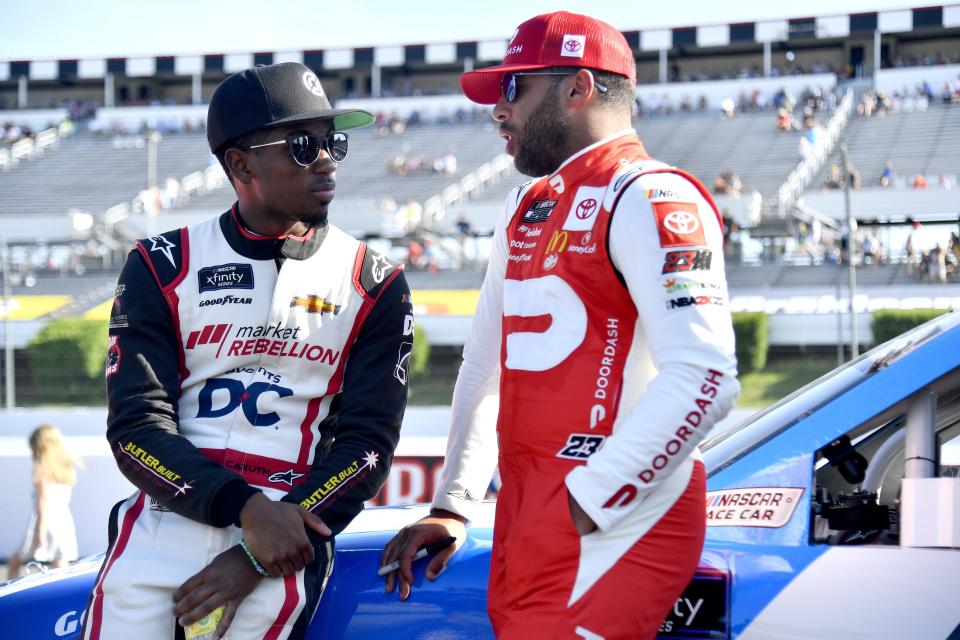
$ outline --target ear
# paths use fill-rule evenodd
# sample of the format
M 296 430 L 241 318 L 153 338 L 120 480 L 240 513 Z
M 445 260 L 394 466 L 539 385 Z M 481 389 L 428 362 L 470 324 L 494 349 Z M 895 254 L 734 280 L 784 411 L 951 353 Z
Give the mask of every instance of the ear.
M 248 163 L 250 157 L 249 152 L 235 148 L 229 148 L 226 153 L 224 159 L 232 177 L 238 181 L 248 185 L 253 180 L 253 173 Z
M 590 102 L 595 98 L 598 93 L 592 73 L 585 69 L 580 69 L 572 78 L 573 80 L 569 90 L 568 96 L 571 108 L 578 109 Z

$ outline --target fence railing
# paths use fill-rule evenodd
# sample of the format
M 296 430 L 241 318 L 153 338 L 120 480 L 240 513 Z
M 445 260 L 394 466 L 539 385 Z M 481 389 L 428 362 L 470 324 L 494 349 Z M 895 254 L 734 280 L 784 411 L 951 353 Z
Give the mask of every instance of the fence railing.
M 56 128 L 51 127 L 39 133 L 33 138 L 25 138 L 14 143 L 7 149 L 0 149 L 0 171 L 6 171 L 16 166 L 23 160 L 31 159 L 40 156 L 48 149 L 56 147 L 59 143 L 61 138 L 67 135 Z
M 456 182 L 448 186 L 439 194 L 432 196 L 424 202 L 424 220 L 427 224 L 435 226 L 442 224 L 448 208 L 458 203 L 462 203 L 471 197 L 476 197 L 485 190 L 488 185 L 497 183 L 503 175 L 513 170 L 513 158 L 506 154 L 500 154 L 489 162 L 485 163 Z
M 812 146 L 810 153 L 801 161 L 777 191 L 777 208 L 779 216 L 783 219 L 820 169 L 827 157 L 831 153 L 847 123 L 853 106 L 853 90 L 848 88 L 823 132 Z

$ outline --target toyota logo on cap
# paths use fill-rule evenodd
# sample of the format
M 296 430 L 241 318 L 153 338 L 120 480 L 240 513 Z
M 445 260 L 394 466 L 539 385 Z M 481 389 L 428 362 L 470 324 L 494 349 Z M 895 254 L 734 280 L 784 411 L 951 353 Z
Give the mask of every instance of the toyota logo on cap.
M 567 40 L 564 44 L 565 49 L 570 52 L 575 52 L 579 51 L 582 47 L 581 43 L 576 40 Z
M 664 225 L 672 232 L 685 235 L 696 232 L 700 227 L 700 223 L 696 215 L 688 211 L 676 210 L 666 215 L 663 221 Z
M 577 218 L 583 220 L 587 219 L 593 215 L 597 207 L 597 201 L 592 198 L 584 200 L 578 204 L 575 214 Z

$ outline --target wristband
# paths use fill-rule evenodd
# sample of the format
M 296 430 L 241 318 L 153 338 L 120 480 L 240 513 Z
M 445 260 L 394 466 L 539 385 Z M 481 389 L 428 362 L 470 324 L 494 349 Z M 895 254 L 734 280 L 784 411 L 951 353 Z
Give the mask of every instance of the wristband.
M 238 545 L 243 549 L 254 568 L 262 577 L 269 577 L 269 573 L 258 561 L 246 545 L 245 541 L 241 538 Z

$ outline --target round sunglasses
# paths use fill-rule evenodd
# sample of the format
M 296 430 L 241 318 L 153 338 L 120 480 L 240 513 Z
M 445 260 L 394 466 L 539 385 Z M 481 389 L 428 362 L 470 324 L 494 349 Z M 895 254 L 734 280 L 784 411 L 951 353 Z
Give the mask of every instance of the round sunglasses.
M 501 94 L 510 104 L 516 100 L 518 89 L 516 78 L 522 76 L 567 76 L 574 75 L 581 70 L 576 68 L 569 71 L 539 71 L 506 73 L 501 76 L 500 88 Z M 608 90 L 606 86 L 594 80 L 594 84 L 600 93 L 604 93 Z
M 332 132 L 325 136 L 321 136 L 304 132 L 299 132 L 288 135 L 285 139 L 276 141 L 243 147 L 243 149 L 254 149 L 282 144 L 286 144 L 293 160 L 302 167 L 309 167 L 318 161 L 321 150 L 326 151 L 333 161 L 340 162 L 345 159 L 348 151 L 348 135 L 343 132 Z

